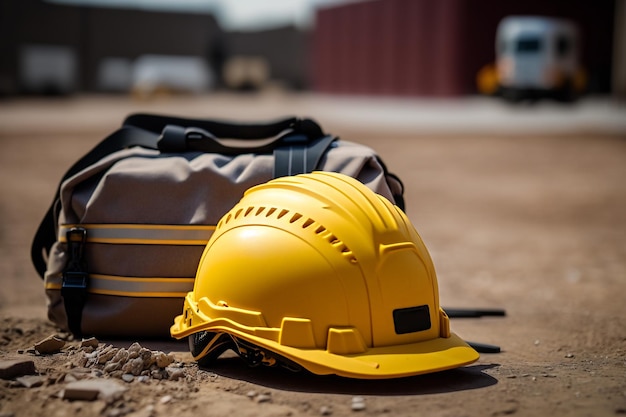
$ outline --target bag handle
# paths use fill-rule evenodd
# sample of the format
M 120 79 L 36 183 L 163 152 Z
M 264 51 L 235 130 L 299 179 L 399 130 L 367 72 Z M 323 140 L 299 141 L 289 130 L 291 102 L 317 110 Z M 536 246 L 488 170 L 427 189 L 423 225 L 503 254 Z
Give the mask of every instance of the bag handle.
M 233 145 L 227 143 L 210 132 L 197 127 L 185 127 L 177 125 L 166 125 L 163 130 L 157 142 L 157 146 L 160 151 L 166 153 L 178 153 L 190 151 L 197 151 L 207 153 L 217 153 L 227 155 L 236 155 L 244 153 L 254 153 L 259 154 L 270 153 L 280 147 L 287 145 L 293 146 L 297 144 L 306 148 L 311 143 L 323 136 L 313 137 L 309 137 L 292 129 L 288 129 L 284 131 L 279 135 L 264 141 L 248 139 L 237 139 Z
M 244 140 L 273 138 L 279 136 L 284 136 L 286 133 L 304 135 L 308 141 L 324 136 L 322 129 L 313 119 L 290 117 L 264 123 L 235 123 L 224 121 L 214 120 L 182 118 L 160 115 L 139 113 L 128 116 L 123 123 L 124 126 L 134 126 L 160 135 L 169 124 L 186 128 L 191 128 L 206 132 L 214 139 L 239 139 Z

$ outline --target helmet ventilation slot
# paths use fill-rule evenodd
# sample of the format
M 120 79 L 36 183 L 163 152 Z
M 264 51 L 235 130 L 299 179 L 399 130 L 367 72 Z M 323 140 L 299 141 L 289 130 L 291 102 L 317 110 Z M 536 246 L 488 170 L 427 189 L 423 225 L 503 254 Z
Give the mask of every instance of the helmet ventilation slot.
M 352 251 L 336 236 L 325 227 L 319 224 L 313 219 L 305 216 L 298 212 L 293 212 L 287 209 L 280 209 L 275 207 L 259 206 L 240 207 L 234 212 L 228 214 L 218 223 L 217 228 L 227 224 L 233 220 L 244 218 L 251 216 L 262 216 L 268 218 L 276 213 L 276 220 L 284 218 L 291 224 L 295 224 L 302 219 L 306 219 L 301 224 L 301 229 L 307 229 L 314 225 L 316 226 L 313 232 L 318 236 L 326 241 L 337 250 L 352 263 L 357 262 Z M 289 217 L 284 217 L 291 213 Z
M 300 219 L 302 216 L 302 214 L 298 213 L 293 214 L 293 215 L 289 221 L 291 223 L 293 223 Z

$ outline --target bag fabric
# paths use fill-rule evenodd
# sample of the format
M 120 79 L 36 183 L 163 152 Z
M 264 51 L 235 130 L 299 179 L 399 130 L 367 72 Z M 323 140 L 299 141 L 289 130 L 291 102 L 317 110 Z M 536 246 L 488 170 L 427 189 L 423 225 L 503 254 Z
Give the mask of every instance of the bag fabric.
M 314 120 L 291 118 L 264 124 L 242 124 L 141 114 L 128 117 L 120 129 L 107 138 L 71 168 L 62 180 L 54 200 L 35 237 L 32 247 L 33 263 L 44 280 L 49 319 L 58 326 L 77 335 L 93 335 L 101 337 L 168 337 L 173 318 L 180 313 L 185 295 L 192 290 L 199 259 L 218 221 L 242 196 L 247 189 L 276 177 L 320 170 L 339 172 L 350 175 L 403 208 L 403 186 L 398 178 L 388 172 L 378 155 L 371 148 L 324 134 Z

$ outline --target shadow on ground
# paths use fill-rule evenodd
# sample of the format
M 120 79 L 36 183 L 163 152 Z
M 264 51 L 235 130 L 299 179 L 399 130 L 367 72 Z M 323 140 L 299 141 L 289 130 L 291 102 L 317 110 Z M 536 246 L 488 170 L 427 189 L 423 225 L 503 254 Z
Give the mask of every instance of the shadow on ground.
M 241 359 L 234 358 L 220 358 L 211 369 L 203 369 L 217 374 L 224 377 L 246 381 L 261 386 L 288 391 L 335 394 L 366 395 L 421 395 L 470 390 L 488 387 L 497 384 L 498 380 L 483 371 L 499 366 L 499 364 L 476 365 L 435 373 L 403 378 L 378 380 L 353 379 L 336 376 L 320 376 L 305 372 L 294 372 L 281 368 L 271 368 L 267 367 L 249 368 Z

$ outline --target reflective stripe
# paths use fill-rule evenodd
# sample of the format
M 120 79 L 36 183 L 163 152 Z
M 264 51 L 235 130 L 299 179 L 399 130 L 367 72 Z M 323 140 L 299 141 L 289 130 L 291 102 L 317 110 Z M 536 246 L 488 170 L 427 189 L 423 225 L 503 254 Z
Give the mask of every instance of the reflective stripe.
M 73 227 L 80 227 L 87 230 L 87 242 L 96 243 L 122 244 L 189 245 L 194 245 L 199 246 L 206 245 L 210 237 L 215 229 L 215 225 L 164 225 L 142 224 L 81 224 L 79 225 L 67 224 L 60 226 L 58 234 L 58 239 L 61 243 L 66 241 L 66 233 Z
M 142 277 L 124 277 L 96 274 L 89 274 L 88 293 L 109 295 L 135 297 L 185 297 L 188 292 L 193 290 L 194 278 L 164 278 Z M 47 290 L 61 290 L 61 282 L 47 282 L 45 286 Z

